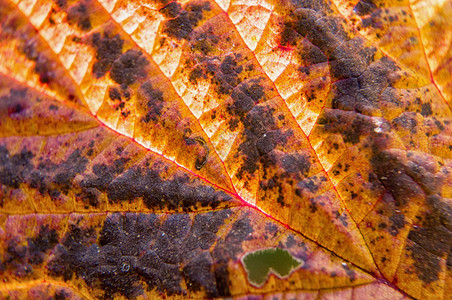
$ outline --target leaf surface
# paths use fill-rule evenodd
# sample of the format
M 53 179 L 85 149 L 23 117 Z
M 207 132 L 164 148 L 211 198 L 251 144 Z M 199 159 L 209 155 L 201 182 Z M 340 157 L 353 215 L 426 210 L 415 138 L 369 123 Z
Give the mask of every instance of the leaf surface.
M 0 0 L 0 271 L 2 296 L 15 299 L 36 298 L 172 298 L 253 297 L 344 299 L 450 299 L 452 280 L 452 88 L 450 77 L 452 70 L 452 2 L 448 1 L 221 1 L 204 1 Z M 251 283 L 242 259 L 249 253 L 275 248 L 293 258 L 299 266 L 283 277 L 269 271 L 262 286 Z

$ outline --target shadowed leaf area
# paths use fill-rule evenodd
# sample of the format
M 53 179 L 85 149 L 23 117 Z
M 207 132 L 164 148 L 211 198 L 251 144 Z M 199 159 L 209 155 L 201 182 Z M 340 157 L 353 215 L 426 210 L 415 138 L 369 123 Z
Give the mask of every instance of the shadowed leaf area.
M 295 0 L 273 1 L 200 0 L 182 1 L 152 0 L 135 1 L 87 0 L 0 0 L 0 281 L 0 298 L 10 299 L 374 299 L 451 299 L 452 291 L 452 127 L 452 4 L 450 0 L 419 1 L 397 0 Z

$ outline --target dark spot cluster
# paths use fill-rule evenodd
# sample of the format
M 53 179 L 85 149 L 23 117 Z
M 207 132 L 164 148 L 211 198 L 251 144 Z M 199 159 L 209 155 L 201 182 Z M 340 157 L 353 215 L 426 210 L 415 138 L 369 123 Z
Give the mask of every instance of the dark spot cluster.
M 244 241 L 252 239 L 252 234 L 254 231 L 250 223 L 248 216 L 244 215 L 232 224 L 231 229 L 227 236 L 218 242 L 213 251 L 212 256 L 216 264 L 215 273 L 217 288 L 220 295 L 226 296 L 230 296 L 230 292 L 229 287 L 231 286 L 230 281 L 228 268 L 227 266 L 229 261 L 235 261 L 239 259 L 238 257 L 243 251 L 242 244 Z
M 25 181 L 25 177 L 26 178 L 33 167 L 30 160 L 34 157 L 33 153 L 29 151 L 24 148 L 21 152 L 11 156 L 7 148 L 2 145 L 0 147 L 0 182 L 4 185 L 13 188 L 19 188 L 20 184 Z
M 204 11 L 211 11 L 210 3 L 206 2 L 201 4 L 189 3 L 182 9 L 177 2 L 171 2 L 160 10 L 163 15 L 172 18 L 165 22 L 163 31 L 170 37 L 178 39 L 186 39 L 189 35 L 203 18 L 204 16 Z
M 332 13 L 333 11 L 331 7 L 331 3 L 328 1 L 307 0 L 290 0 L 289 2 L 293 10 L 300 9 L 308 9 L 321 13 Z
M 28 59 L 35 62 L 34 71 L 38 74 L 40 82 L 44 84 L 49 84 L 56 79 L 57 74 L 53 68 L 54 64 L 46 55 L 38 50 L 36 41 L 31 40 L 25 44 L 22 48 L 23 52 Z
M 340 17 L 328 16 L 323 16 L 323 10 L 315 10 L 307 8 L 299 8 L 288 14 L 288 19 L 287 19 L 283 26 L 284 26 L 282 33 L 292 31 L 291 35 L 296 37 L 296 34 L 308 39 L 312 44 L 316 46 L 328 57 L 334 49 L 342 43 L 350 39 L 343 25 L 343 21 Z M 323 3 L 325 1 L 318 1 L 319 3 Z
M 37 188 L 42 194 L 47 191 L 52 196 L 58 197 L 60 191 L 66 194 L 69 192 L 72 186 L 72 182 L 76 175 L 84 172 L 88 163 L 88 159 L 86 157 L 82 156 L 80 150 L 77 149 L 72 152 L 66 160 L 58 164 L 55 164 L 47 159 L 43 162 L 39 163 L 37 169 L 32 171 L 30 175 L 30 186 L 33 188 Z
M 144 57 L 142 52 L 137 50 L 131 49 L 122 54 L 118 59 L 113 62 L 110 73 L 110 77 L 117 83 L 121 85 L 128 86 L 134 83 L 136 80 L 145 78 L 147 75 L 145 68 L 149 63 L 147 59 Z
M 57 198 L 62 192 L 67 194 L 72 186 L 72 182 L 76 175 L 84 171 L 88 162 L 87 158 L 81 155 L 79 150 L 73 151 L 66 160 L 56 164 L 47 159 L 39 163 L 36 168 L 31 162 L 34 157 L 33 153 L 24 148 L 20 153 L 10 155 L 9 151 L 4 146 L 0 146 L 0 183 L 11 188 L 19 188 L 21 183 L 29 184 L 29 186 L 36 189 L 42 194 L 47 193 L 53 198 Z
M 389 123 L 381 121 L 381 133 L 375 132 L 376 125 L 372 118 L 364 115 L 353 112 L 349 112 L 337 109 L 326 110 L 324 114 L 318 119 L 317 123 L 322 126 L 323 130 L 330 133 L 337 133 L 341 134 L 344 142 L 352 144 L 357 144 L 367 136 L 371 136 L 372 138 L 380 136 L 386 132 L 391 128 Z
M 417 117 L 417 114 L 414 112 L 405 112 L 400 115 L 392 120 L 392 124 L 393 128 L 398 129 L 404 129 L 409 131 L 414 134 L 415 133 L 417 133 L 417 126 L 419 125 Z
M 345 173 L 349 171 L 350 169 L 350 164 L 347 164 L 337 163 L 332 170 L 333 175 L 337 176 L 341 174 L 341 172 L 345 172 Z
M 205 32 L 201 32 L 192 36 L 190 39 L 191 50 L 195 51 L 195 53 L 198 53 L 202 55 L 202 56 L 206 56 L 210 54 L 217 49 L 220 39 L 215 33 L 213 28 L 209 27 Z
M 158 89 L 154 88 L 150 82 L 145 82 L 140 86 L 139 91 L 139 95 L 146 100 L 146 111 L 147 111 L 146 115 L 141 118 L 145 123 L 149 123 L 150 121 L 157 122 L 162 114 L 162 110 L 164 109 L 165 103 L 163 97 L 163 92 Z
M 235 117 L 229 121 L 229 129 L 233 132 L 238 124 L 235 119 L 236 118 L 243 122 L 248 112 L 257 104 L 262 100 L 266 100 L 264 98 L 265 94 L 263 86 L 257 81 L 251 80 L 253 81 L 241 83 L 237 88 L 232 91 L 231 97 L 233 101 L 227 108 L 228 112 Z
M 420 112 L 422 116 L 426 117 L 432 115 L 432 108 L 430 103 L 423 103 L 421 106 L 421 112 Z
M 404 228 L 407 223 L 403 214 L 398 214 L 396 213 L 389 217 L 389 219 L 392 223 L 391 225 L 388 229 L 388 231 L 392 236 L 396 236 L 399 234 L 399 230 Z
M 228 55 L 218 64 L 219 57 L 209 57 L 203 60 L 195 66 L 190 72 L 188 77 L 190 82 L 196 84 L 200 79 L 205 80 L 210 80 L 214 86 L 216 92 L 220 95 L 230 95 L 234 89 L 241 81 L 239 77 L 243 70 L 243 66 L 239 65 L 238 62 L 241 58 L 240 53 L 235 55 Z
M 17 89 L 11 88 L 8 95 L 1 96 L 0 99 L 2 106 L 3 113 L 7 112 L 9 118 L 19 120 L 24 117 L 28 115 L 29 105 L 25 99 L 27 99 L 27 89 Z
M 70 298 L 70 294 L 66 291 L 62 289 L 58 289 L 57 291 L 56 289 L 53 299 L 55 300 L 65 300 L 69 298 Z M 51 300 L 53 300 L 52 299 L 48 299 Z
M 27 239 L 27 244 L 22 243 L 22 241 L 17 238 L 13 238 L 6 243 L 7 247 L 1 260 L 0 261 L 0 274 L 6 270 L 12 270 L 16 276 L 23 277 L 33 273 L 33 267 L 41 265 L 43 263 L 48 251 L 54 247 L 58 242 L 58 235 L 55 229 L 50 229 L 48 225 L 41 225 L 39 232 L 35 237 Z
M 168 18 L 173 18 L 177 17 L 180 13 L 181 9 L 181 4 L 175 1 L 171 1 L 159 10 L 160 13 L 164 16 Z
M 427 196 L 426 203 L 428 210 L 416 218 L 421 221 L 419 225 L 414 226 L 412 230 L 409 232 L 408 239 L 414 243 L 407 246 L 407 250 L 409 250 L 413 259 L 415 269 L 419 279 L 423 281 L 425 284 L 429 284 L 440 279 L 439 274 L 441 271 L 441 258 L 447 259 L 447 269 L 452 270 L 452 207 L 442 198 L 438 194 Z
M 401 10 L 402 15 L 399 15 L 399 12 L 395 10 L 391 10 L 386 7 L 384 9 L 385 3 L 381 2 L 377 5 L 368 5 L 367 9 L 361 10 L 365 6 L 358 4 L 354 9 L 361 18 L 361 23 L 362 27 L 366 28 L 371 27 L 375 30 L 379 31 L 383 30 L 388 26 L 384 24 L 399 22 L 407 23 L 408 18 L 407 17 L 408 13 L 407 10 Z M 412 37 L 408 40 L 413 43 L 416 43 L 416 37 Z M 380 32 L 376 33 L 376 38 L 381 38 L 381 33 Z M 367 1 L 368 3 L 371 1 Z
M 385 191 L 389 193 L 393 197 L 395 206 L 396 208 L 400 209 L 404 207 L 412 197 L 422 194 L 423 192 L 418 183 L 412 178 L 410 170 L 402 164 L 398 157 L 386 151 L 376 151 L 370 161 L 372 168 L 377 180 L 383 186 Z M 375 181 L 370 177 L 370 182 Z
M 378 107 L 380 96 L 389 84 L 390 85 L 394 82 L 389 75 L 397 71 L 398 69 L 393 61 L 385 57 L 367 66 L 366 62 L 364 68 L 355 73 L 347 71 L 343 74 L 336 74 L 343 79 L 333 83 L 332 88 L 335 95 L 332 101 L 332 108 L 342 109 L 348 111 L 354 111 L 365 114 L 370 114 Z M 347 68 L 351 66 L 347 60 L 338 60 L 346 64 Z M 397 104 L 397 99 L 392 102 Z M 341 72 L 346 69 L 340 68 Z
M 292 185 L 294 180 L 297 181 L 301 180 L 308 175 L 311 164 L 307 156 L 296 152 L 291 153 L 287 153 L 280 151 L 273 151 L 259 158 L 263 168 L 263 176 L 262 174 L 259 188 L 264 191 L 277 189 L 278 194 L 277 201 L 281 206 L 285 206 L 283 186 L 283 181 L 285 181 Z M 277 173 L 270 175 L 271 170 L 276 170 L 275 166 L 279 167 Z M 295 191 L 299 197 L 301 195 L 298 193 L 299 189 Z
M 127 117 L 130 113 L 130 109 L 129 111 L 126 107 L 125 109 L 126 101 L 127 103 L 130 99 L 130 92 L 126 89 L 122 89 L 127 87 L 122 85 L 120 90 L 118 87 L 110 87 L 108 91 L 109 97 L 114 103 L 114 106 L 115 110 L 120 110 L 123 117 Z
M 113 161 L 112 165 L 102 164 L 97 164 L 93 166 L 93 175 L 90 175 L 81 181 L 80 185 L 82 188 L 82 193 L 78 195 L 82 200 L 93 206 L 99 206 L 99 196 L 101 192 L 106 192 L 111 181 L 113 181 L 115 177 L 124 172 L 124 168 L 126 164 L 129 160 L 128 158 L 120 158 Z
M 334 95 L 332 107 L 344 110 L 350 110 L 368 114 L 378 106 L 379 96 L 387 86 L 392 85 L 397 76 L 389 76 L 399 69 L 391 59 L 384 57 L 375 61 L 375 55 L 378 50 L 374 47 L 366 47 L 364 38 L 358 37 L 351 38 L 347 33 L 346 25 L 341 17 L 323 16 L 323 10 L 311 10 L 309 3 L 299 3 L 304 8 L 299 8 L 290 13 L 287 20 L 283 26 L 282 39 L 289 41 L 299 35 L 307 40 L 299 43 L 301 60 L 308 64 L 328 61 L 334 82 L 332 88 Z M 299 69 L 304 72 L 306 68 Z
M 256 105 L 247 113 L 243 122 L 244 128 L 244 140 L 239 147 L 239 153 L 245 155 L 245 160 L 243 164 L 237 172 L 237 176 L 240 180 L 245 173 L 253 174 L 258 168 L 258 163 L 261 156 L 257 146 L 260 138 L 267 139 L 266 133 L 277 130 L 274 118 L 273 119 L 274 109 L 268 106 Z M 269 144 L 275 146 L 280 138 L 276 136 L 278 132 L 274 133 L 270 133 L 268 139 L 273 139 Z M 259 147 L 262 153 L 269 152 L 274 149 L 268 149 L 267 144 L 264 148 L 263 145 Z M 284 142 L 284 137 L 281 137 L 281 142 Z
M 407 244 L 407 250 L 412 254 L 414 270 L 420 279 L 426 284 L 439 280 L 439 274 L 441 270 L 441 257 L 450 260 L 452 245 L 452 209 L 440 195 L 441 187 L 443 181 L 430 162 L 425 156 L 418 155 L 413 152 L 408 152 L 406 159 L 388 150 L 375 150 L 371 160 L 372 172 L 369 176 L 369 182 L 381 184 L 384 191 L 383 200 L 390 214 L 389 219 L 393 225 L 388 227 L 385 223 L 378 224 L 381 230 L 387 230 L 392 236 L 397 236 L 400 229 L 405 228 L 406 222 L 403 213 L 404 207 L 416 198 L 426 197 L 425 203 L 419 203 L 421 208 L 416 217 L 416 223 L 408 234 L 408 239 L 412 242 Z
M 314 194 L 318 191 L 320 186 L 322 185 L 322 183 L 327 181 L 327 178 L 324 176 L 313 176 L 308 178 L 307 178 L 297 183 L 297 188 L 294 192 L 299 196 L 301 196 L 303 191 L 305 190 L 310 192 L 310 193 Z M 305 172 L 306 172 L 310 169 L 309 168 L 305 168 Z
M 92 26 L 91 25 L 90 17 L 89 13 L 90 5 L 90 0 L 83 0 L 79 2 L 78 2 L 71 6 L 67 9 L 67 19 L 69 23 L 75 23 L 81 30 L 86 31 L 90 30 Z
M 152 170 L 139 167 L 133 167 L 110 182 L 107 189 L 107 194 L 110 202 L 130 201 L 137 198 L 142 198 L 144 203 L 148 208 L 159 209 L 167 208 L 174 209 L 190 210 L 198 205 L 215 208 L 222 202 L 232 199 L 223 192 L 216 191 L 211 187 L 199 184 L 192 185 L 189 178 L 185 176 L 176 177 L 170 180 L 161 178 L 159 170 Z
M 345 271 L 347 275 L 350 279 L 351 282 L 354 282 L 356 279 L 356 274 L 354 270 L 350 269 L 350 268 L 347 263 L 342 263 L 342 267 Z
M 67 4 L 67 0 L 53 0 L 54 3 L 60 8 L 64 8 Z
M 356 5 L 354 9 L 355 12 L 360 16 L 368 15 L 370 14 L 377 9 L 377 5 L 376 5 L 374 0 L 360 0 Z
M 209 297 L 229 296 L 228 286 L 221 286 L 228 277 L 227 269 L 222 268 L 233 255 L 237 255 L 236 247 L 240 247 L 244 234 L 241 230 L 232 234 L 237 237 L 231 237 L 231 232 L 226 239 L 229 243 L 215 246 L 212 256 L 209 250 L 218 239 L 217 232 L 231 214 L 229 210 L 220 211 L 197 214 L 192 221 L 188 214 L 173 214 L 164 219 L 154 214 L 114 214 L 106 218 L 98 238 L 93 229 L 83 229 L 73 224 L 61 243 L 56 248 L 55 257 L 49 264 L 48 268 L 52 276 L 60 276 L 69 281 L 74 276 L 84 279 L 88 286 L 103 290 L 105 299 L 120 295 L 132 299 L 143 293 L 145 289 L 154 290 L 170 295 L 187 295 L 188 291 L 197 291 L 204 290 Z M 184 279 L 188 290 L 184 290 L 182 283 Z M 221 252 L 221 257 L 214 251 Z
M 241 154 L 244 158 L 243 162 L 236 174 L 238 179 L 242 179 L 246 176 L 255 173 L 262 165 L 263 173 L 261 176 L 260 188 L 265 191 L 268 190 L 278 189 L 279 195 L 278 202 L 284 206 L 282 192 L 283 194 L 282 181 L 287 180 L 292 184 L 291 180 L 300 180 L 304 178 L 309 171 L 311 165 L 308 157 L 295 151 L 288 153 L 283 150 L 289 139 L 293 134 L 292 130 L 284 130 L 278 127 L 275 120 L 275 109 L 269 106 L 255 105 L 253 99 L 258 99 L 264 95 L 260 89 L 256 90 L 250 90 L 248 85 L 245 91 L 249 93 L 249 98 L 243 98 L 249 101 L 253 101 L 251 109 L 246 108 L 244 111 L 242 104 L 248 102 L 244 101 L 229 107 L 237 110 L 232 114 L 236 114 L 235 118 L 239 121 L 242 116 L 244 129 L 243 133 L 244 141 L 239 145 L 237 156 Z M 277 169 L 280 172 L 273 174 Z
M 105 75 L 110 69 L 114 61 L 121 56 L 124 41 L 120 38 L 119 33 L 111 37 L 109 33 L 104 33 L 103 36 L 99 33 L 94 33 L 92 36 L 92 44 L 96 50 L 96 54 L 95 56 L 97 60 L 93 65 L 92 70 L 94 75 L 99 78 Z

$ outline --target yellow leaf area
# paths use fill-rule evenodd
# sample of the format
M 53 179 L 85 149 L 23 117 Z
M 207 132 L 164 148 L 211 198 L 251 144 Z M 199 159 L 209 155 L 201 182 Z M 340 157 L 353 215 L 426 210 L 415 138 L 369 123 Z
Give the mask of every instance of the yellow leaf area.
M 452 299 L 452 1 L 307 0 L 259 1 L 252 0 L 134 1 L 97 0 L 0 0 L 0 299 L 153 299 L 157 298 L 322 299 Z M 242 259 L 247 253 L 278 248 L 300 263 L 289 275 L 279 276 L 269 270 L 264 284 L 250 282 Z

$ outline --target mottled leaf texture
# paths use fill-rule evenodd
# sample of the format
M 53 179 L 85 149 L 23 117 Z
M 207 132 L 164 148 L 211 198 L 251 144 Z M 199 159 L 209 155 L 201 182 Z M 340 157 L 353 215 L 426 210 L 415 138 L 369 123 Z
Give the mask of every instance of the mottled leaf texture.
M 452 299 L 452 1 L 446 0 L 27 0 L 0 0 L 0 299 L 194 299 L 217 298 L 258 299 Z

